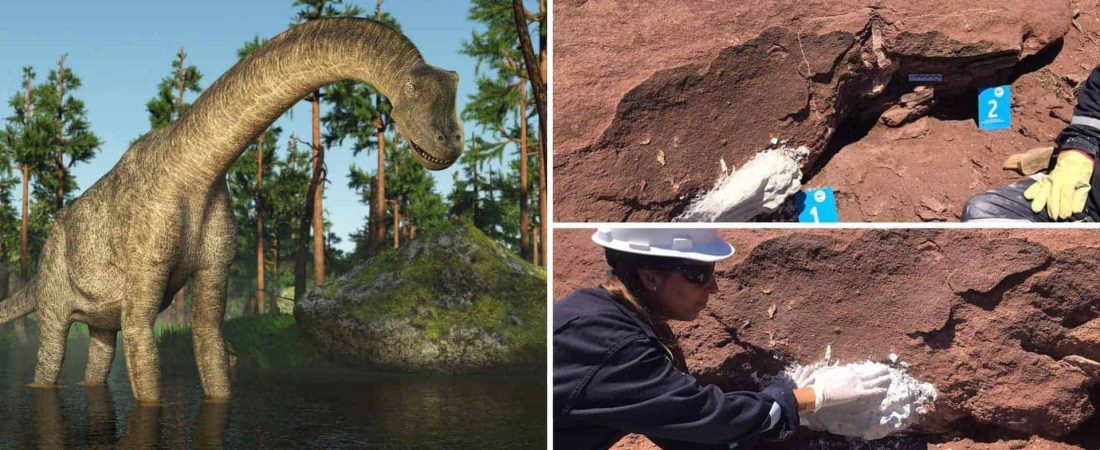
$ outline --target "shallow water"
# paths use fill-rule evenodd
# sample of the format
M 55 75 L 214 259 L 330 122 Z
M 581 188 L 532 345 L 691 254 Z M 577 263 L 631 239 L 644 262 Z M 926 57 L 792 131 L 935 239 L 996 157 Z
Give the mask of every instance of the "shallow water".
M 135 406 L 119 350 L 107 387 L 80 386 L 85 361 L 66 360 L 58 389 L 35 389 L 24 386 L 32 380 L 34 368 L 32 348 L 0 348 L 0 448 L 368 448 L 470 448 L 491 449 L 546 448 L 545 374 L 452 377 L 379 373 L 349 369 L 294 370 L 290 371 L 237 369 L 231 374 L 234 397 L 228 404 L 204 402 L 200 381 L 192 362 L 172 361 L 162 371 L 163 405 L 159 407 Z

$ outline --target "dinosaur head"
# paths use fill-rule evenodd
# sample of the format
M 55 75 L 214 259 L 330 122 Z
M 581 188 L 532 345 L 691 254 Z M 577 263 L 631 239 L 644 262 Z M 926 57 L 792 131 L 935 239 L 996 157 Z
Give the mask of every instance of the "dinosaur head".
M 459 156 L 463 148 L 463 127 L 456 110 L 456 105 L 458 74 L 452 71 L 443 70 L 425 63 L 411 70 L 401 83 L 400 89 L 393 104 L 391 115 L 402 135 L 409 140 L 418 161 L 428 170 L 442 170 L 453 164 Z

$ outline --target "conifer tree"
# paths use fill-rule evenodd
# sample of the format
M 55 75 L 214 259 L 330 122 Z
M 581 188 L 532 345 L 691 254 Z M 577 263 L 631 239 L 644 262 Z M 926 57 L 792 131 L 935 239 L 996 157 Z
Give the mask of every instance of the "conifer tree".
M 246 311 L 254 311 L 261 314 L 265 312 L 265 264 L 264 241 L 265 232 L 264 219 L 267 210 L 263 185 L 265 174 L 269 174 L 272 161 L 275 153 L 274 148 L 281 130 L 277 127 L 268 129 L 258 135 L 254 143 L 249 146 L 242 158 L 239 158 L 235 166 L 242 161 L 256 161 L 254 171 L 250 171 L 253 175 L 255 185 L 252 191 L 253 208 L 255 219 L 255 233 L 256 287 L 255 294 L 249 298 L 255 302 L 246 308 Z M 251 40 L 245 43 L 243 47 L 238 50 L 238 57 L 242 59 L 250 55 L 265 42 L 256 36 Z M 268 159 L 268 167 L 264 166 L 264 159 Z
M 64 206 L 64 203 L 78 187 L 71 171 L 73 165 L 90 161 L 101 144 L 100 140 L 91 129 L 83 101 L 74 97 L 72 93 L 81 87 L 81 80 L 69 69 L 64 66 L 66 55 L 62 55 L 59 60 L 58 69 L 49 73 L 47 82 L 36 91 L 40 110 L 55 112 L 50 126 L 55 132 L 49 155 L 53 171 L 43 171 L 43 176 L 37 178 L 36 183 L 40 184 L 42 189 L 53 193 L 50 211 L 51 217 Z
M 309 208 L 307 215 L 302 217 L 298 238 L 300 242 L 295 261 L 295 298 L 299 298 L 305 291 L 306 251 L 309 237 L 308 232 L 312 225 L 313 238 L 314 285 L 320 285 L 324 280 L 324 248 L 323 213 L 324 151 L 321 141 L 320 111 L 321 89 L 317 89 L 305 99 L 312 104 L 312 139 L 313 169 L 309 187 L 310 191 Z M 362 10 L 356 5 L 344 5 L 342 0 L 294 0 L 293 6 L 303 8 L 297 12 L 295 20 L 292 26 L 325 17 L 344 16 L 356 16 L 362 14 Z M 344 6 L 343 10 L 337 10 L 336 6 Z
M 202 89 L 199 85 L 202 76 L 196 66 L 186 66 L 186 51 L 181 47 L 172 63 L 172 73 L 161 80 L 157 87 L 157 94 L 146 104 L 149 115 L 151 129 L 157 129 L 179 118 L 190 106 L 185 97 L 185 92 L 200 93 Z
M 526 87 L 528 77 L 523 56 L 519 48 L 520 39 L 517 35 L 512 5 L 506 2 L 490 0 L 475 0 L 470 10 L 469 19 L 484 23 L 484 31 L 473 31 L 470 40 L 463 44 L 462 52 L 477 59 L 477 93 L 471 96 L 462 114 L 463 119 L 477 122 L 492 141 L 484 139 L 478 144 L 502 157 L 505 147 L 514 144 L 517 154 L 519 176 L 515 186 L 519 193 L 517 201 L 519 211 L 515 216 L 519 226 L 510 224 L 502 228 L 517 229 L 519 252 L 525 259 L 534 260 L 531 234 L 534 230 L 528 210 L 529 201 L 528 180 L 528 145 L 531 140 L 527 132 L 528 126 L 530 98 Z

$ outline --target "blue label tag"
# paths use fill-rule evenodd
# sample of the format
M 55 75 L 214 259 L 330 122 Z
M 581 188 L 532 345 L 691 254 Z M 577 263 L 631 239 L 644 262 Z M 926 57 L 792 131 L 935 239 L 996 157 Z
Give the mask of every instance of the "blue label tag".
M 1008 85 L 985 88 L 980 92 L 978 102 L 978 121 L 979 129 L 984 130 L 997 130 L 1011 128 L 1011 87 Z
M 929 83 L 942 82 L 942 74 L 909 74 L 909 81 L 915 83 Z
M 837 206 L 831 186 L 818 189 L 811 189 L 804 192 L 800 192 L 796 194 L 795 200 L 797 207 L 799 222 L 821 223 L 826 222 L 839 222 Z

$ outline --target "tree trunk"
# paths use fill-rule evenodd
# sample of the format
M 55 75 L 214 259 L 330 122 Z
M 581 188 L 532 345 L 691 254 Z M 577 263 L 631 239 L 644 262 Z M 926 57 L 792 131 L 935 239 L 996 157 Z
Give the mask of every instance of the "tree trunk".
M 546 176 L 546 152 L 543 142 L 547 139 L 540 129 L 539 141 L 540 141 L 539 166 L 539 195 L 538 202 L 540 213 L 540 227 L 539 243 L 541 254 L 544 255 L 542 267 L 545 267 L 547 228 L 546 224 L 550 222 L 547 214 L 546 199 L 547 195 Z
M 257 310 L 261 315 L 265 309 L 264 250 L 263 213 L 264 200 L 263 202 L 263 132 L 257 139 L 257 188 L 255 201 L 257 221 L 256 231 L 257 235 L 257 248 L 256 252 L 257 268 Z
M 272 228 L 275 230 L 273 243 L 274 247 L 273 269 L 274 295 L 272 304 L 268 311 L 273 314 L 279 312 L 278 307 L 278 302 L 281 297 L 281 274 L 280 269 L 281 243 L 278 225 Z
M 176 82 L 178 93 L 178 99 L 174 109 L 175 113 L 175 117 L 172 120 L 178 119 L 182 115 L 184 102 L 185 82 L 184 78 L 185 72 L 185 68 L 184 64 L 186 56 L 187 55 L 182 45 L 178 53 L 179 66 L 177 67 Z
M 319 102 L 320 92 L 315 90 L 313 101 L 313 143 L 315 150 L 314 175 L 317 180 L 314 192 L 313 217 L 313 241 L 314 253 L 313 257 L 314 265 L 314 285 L 319 286 L 324 283 L 325 255 L 324 251 L 323 210 L 322 200 L 323 196 L 323 182 L 322 178 L 324 166 L 324 150 L 321 146 L 319 118 L 320 114 Z
M 311 180 L 308 193 L 306 206 L 300 219 L 295 257 L 294 280 L 295 278 L 294 297 L 295 302 L 306 292 L 306 285 L 307 255 L 309 248 L 309 238 L 312 216 L 313 196 L 312 194 L 315 188 L 315 183 Z
M 26 280 L 28 273 L 28 229 L 29 199 L 28 195 L 29 187 L 29 166 L 25 164 L 21 165 L 23 181 L 22 210 L 21 233 L 21 247 L 20 270 L 20 275 Z
M 514 19 L 520 42 L 520 48 L 524 56 L 526 71 L 531 82 L 536 102 L 539 119 L 540 167 L 540 195 L 539 199 L 541 223 L 546 223 L 546 201 L 545 168 L 547 148 L 546 118 L 546 88 L 545 79 L 542 75 L 541 67 L 534 54 L 532 45 L 527 25 L 526 14 L 522 0 L 512 0 Z M 541 250 L 545 255 L 546 227 L 541 227 Z
M 477 170 L 477 162 L 471 165 L 472 172 L 473 192 L 473 202 L 472 206 L 473 212 L 473 223 L 475 227 L 480 229 L 478 209 L 479 197 L 478 175 Z
M 367 198 L 369 209 L 369 220 L 367 225 L 368 235 L 366 247 L 366 251 L 367 255 L 373 255 L 377 254 L 375 243 L 379 240 L 378 233 L 378 213 L 379 209 L 377 201 L 377 196 L 372 195 Z M 377 180 L 372 180 L 371 183 L 373 188 L 377 187 Z
M 538 266 L 540 262 L 540 256 L 539 245 L 534 245 L 532 249 L 533 249 L 533 256 L 532 261 L 534 265 Z M 538 239 L 538 233 L 535 229 L 532 234 L 537 241 Z M 536 227 L 537 229 L 542 227 Z
M 547 80 L 547 60 L 546 56 L 547 50 L 547 34 L 546 25 L 547 21 L 546 4 L 546 0 L 540 0 L 540 19 L 539 23 L 540 33 L 539 44 L 540 50 L 540 73 L 543 81 Z
M 519 93 L 519 114 L 520 136 L 520 221 L 519 225 L 520 231 L 520 253 L 523 258 L 532 257 L 528 213 L 528 206 L 527 133 L 526 100 L 526 79 L 521 77 L 518 87 Z
M 393 208 L 394 219 L 393 230 L 394 234 L 393 237 L 393 248 L 396 249 L 399 247 L 400 225 L 400 204 L 398 200 L 392 200 Z
M 376 110 L 380 112 L 376 121 L 378 147 L 377 151 L 378 159 L 376 182 L 376 203 L 382 207 L 378 209 L 377 222 L 377 238 L 375 254 L 380 253 L 386 232 L 386 228 L 384 222 L 384 211 L 386 203 L 385 196 L 385 164 L 384 157 L 385 149 L 384 122 L 380 113 L 382 103 L 380 94 L 376 96 Z
M 306 290 L 307 255 L 309 248 L 309 239 L 311 224 L 314 214 L 314 203 L 320 180 L 320 167 L 317 163 L 316 159 L 319 147 L 317 140 L 319 136 L 315 133 L 313 154 L 315 159 L 313 167 L 313 172 L 306 197 L 306 204 L 301 216 L 298 232 L 294 274 L 295 281 L 294 294 L 294 301 L 299 300 Z M 318 120 L 319 106 L 319 91 L 313 91 L 314 118 Z M 319 132 L 319 124 L 315 129 Z M 320 123 L 315 120 L 315 124 Z
M 20 275 L 24 280 L 28 278 L 28 229 L 29 207 L 29 186 L 30 166 L 25 162 L 20 165 L 22 173 L 23 183 L 21 237 Z M 24 131 L 29 130 L 33 116 L 33 106 L 31 100 L 31 80 L 32 74 L 28 71 L 25 78 Z
M 63 125 L 59 127 L 57 133 L 58 148 L 55 157 L 55 164 L 58 181 L 56 196 L 56 200 L 55 211 L 59 211 L 63 208 L 66 170 L 64 163 L 64 142 L 65 138 L 64 133 L 64 95 L 65 91 L 64 62 L 67 54 L 63 54 L 59 59 L 58 82 L 58 110 L 57 112 L 58 122 Z

